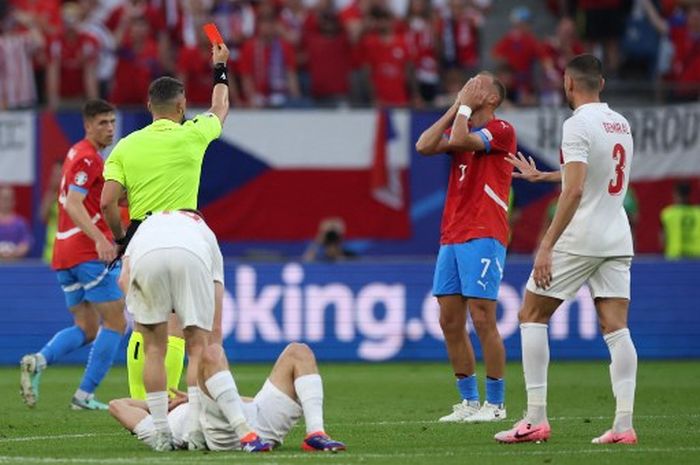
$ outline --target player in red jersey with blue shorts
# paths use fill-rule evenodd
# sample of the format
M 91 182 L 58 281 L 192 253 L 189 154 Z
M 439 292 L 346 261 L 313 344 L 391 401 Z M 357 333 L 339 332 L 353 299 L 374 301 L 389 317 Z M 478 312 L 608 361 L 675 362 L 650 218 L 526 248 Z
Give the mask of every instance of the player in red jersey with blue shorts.
M 481 73 L 469 81 L 460 92 L 457 101 L 440 119 L 422 134 L 415 147 L 423 155 L 447 154 L 451 155 L 451 169 L 441 228 L 441 237 L 432 292 L 437 297 L 440 308 L 440 323 L 462 401 L 454 406 L 452 413 L 441 418 L 441 422 L 479 422 L 503 420 L 506 416 L 504 375 L 505 367 L 505 350 L 496 323 L 497 297 L 503 274 L 508 236 L 508 201 L 512 176 L 512 166 L 506 160 L 507 154 L 516 152 L 516 134 L 509 122 L 497 119 L 494 113 L 505 97 L 505 87 L 490 73 Z M 475 356 L 466 329 L 468 310 L 482 347 L 486 369 L 486 401 L 481 405 L 475 369 Z
M 90 100 L 83 106 L 83 118 L 86 136 L 70 149 L 63 164 L 59 196 L 58 223 L 52 263 L 65 296 L 66 303 L 74 318 L 74 325 L 58 332 L 38 353 L 25 355 L 21 361 L 21 394 L 26 404 L 32 408 L 38 400 L 40 376 L 44 369 L 67 354 L 93 342 L 83 378 L 71 401 L 73 409 L 105 410 L 108 406 L 94 399 L 94 392 L 111 366 L 125 328 L 123 295 L 118 286 L 119 267 L 109 270 L 106 264 L 115 258 L 116 250 L 111 232 L 100 213 L 100 199 L 104 180 L 102 174 L 104 163 L 99 151 L 112 144 L 115 130 L 115 108 L 104 100 Z

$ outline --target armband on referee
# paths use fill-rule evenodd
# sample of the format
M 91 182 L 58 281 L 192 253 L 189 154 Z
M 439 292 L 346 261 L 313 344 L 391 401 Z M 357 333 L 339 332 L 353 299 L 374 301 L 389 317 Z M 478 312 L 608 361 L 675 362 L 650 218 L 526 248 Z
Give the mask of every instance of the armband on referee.
M 213 81 L 214 81 L 213 85 L 221 84 L 228 85 L 229 84 L 228 79 L 227 68 L 225 63 L 216 63 L 213 70 Z

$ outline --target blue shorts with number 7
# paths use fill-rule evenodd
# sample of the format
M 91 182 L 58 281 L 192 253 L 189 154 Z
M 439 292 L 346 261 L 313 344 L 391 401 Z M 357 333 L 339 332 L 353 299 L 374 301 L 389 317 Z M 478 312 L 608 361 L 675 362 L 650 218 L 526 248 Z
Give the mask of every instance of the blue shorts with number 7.
M 503 273 L 505 262 L 506 249 L 500 242 L 491 238 L 480 238 L 457 244 L 441 245 L 437 259 L 433 284 L 433 292 L 434 296 L 453 295 L 462 295 L 466 297 L 496 300 Z

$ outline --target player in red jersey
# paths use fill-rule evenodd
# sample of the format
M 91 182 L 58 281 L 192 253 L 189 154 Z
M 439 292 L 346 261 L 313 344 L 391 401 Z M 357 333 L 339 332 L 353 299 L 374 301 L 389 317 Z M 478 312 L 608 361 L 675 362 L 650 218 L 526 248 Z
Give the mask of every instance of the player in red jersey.
M 505 349 L 496 325 L 497 296 L 503 273 L 508 235 L 508 200 L 513 170 L 505 158 L 516 149 L 515 131 L 509 123 L 497 118 L 494 113 L 505 97 L 505 87 L 490 73 L 480 73 L 465 85 L 452 107 L 434 124 L 422 134 L 416 145 L 417 151 L 425 156 L 446 153 L 451 156 L 451 169 L 441 229 L 441 243 L 434 277 L 433 292 L 440 304 L 440 322 L 462 402 L 454 406 L 452 413 L 439 419 L 444 422 L 477 422 L 501 420 L 505 418 L 504 391 Z M 481 406 L 475 370 L 475 357 L 466 329 L 468 309 L 482 347 L 486 369 L 486 401 Z
M 52 264 L 65 295 L 67 306 L 73 315 L 75 324 L 58 332 L 38 353 L 25 355 L 21 361 L 21 394 L 26 404 L 32 408 L 38 399 L 40 375 L 47 366 L 94 340 L 83 378 L 71 401 L 72 409 L 106 410 L 108 406 L 94 399 L 95 390 L 110 368 L 126 325 L 123 313 L 124 303 L 117 282 L 119 267 L 109 270 L 106 265 L 117 256 L 110 230 L 100 213 L 100 198 L 104 180 L 102 174 L 104 163 L 98 151 L 112 144 L 115 130 L 115 111 L 113 106 L 103 100 L 90 100 L 82 107 L 86 137 L 70 149 L 63 165 L 59 197 L 58 229 L 56 235 Z

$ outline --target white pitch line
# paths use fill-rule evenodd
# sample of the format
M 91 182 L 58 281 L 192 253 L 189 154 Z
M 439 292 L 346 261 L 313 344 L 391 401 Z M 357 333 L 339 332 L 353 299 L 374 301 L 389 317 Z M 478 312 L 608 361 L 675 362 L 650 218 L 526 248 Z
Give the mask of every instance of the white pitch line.
M 7 438 L 0 438 L 0 443 L 9 442 L 23 442 L 38 441 L 82 438 L 99 437 L 121 435 L 125 434 L 125 430 L 121 432 L 107 433 L 86 433 L 66 434 L 56 435 L 34 436 L 17 437 Z
M 45 441 L 78 438 L 101 437 L 123 435 L 127 435 L 126 431 L 106 433 L 88 433 L 36 436 L 17 437 L 7 438 L 0 438 L 0 443 L 18 442 Z M 436 420 L 398 420 L 396 421 L 334 422 L 326 423 L 331 426 L 356 426 L 360 427 L 369 426 L 393 426 L 408 425 L 441 424 Z M 673 415 L 635 415 L 634 418 L 639 419 L 662 419 L 671 418 L 675 419 L 688 418 L 699 418 L 700 414 L 677 414 Z M 600 420 L 613 419 L 612 415 L 608 416 L 578 416 L 556 417 L 549 418 L 549 421 Z M 498 423 L 506 424 L 507 420 Z

